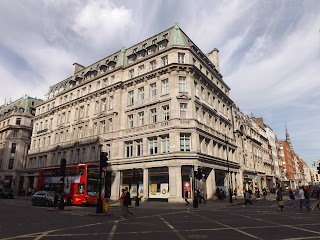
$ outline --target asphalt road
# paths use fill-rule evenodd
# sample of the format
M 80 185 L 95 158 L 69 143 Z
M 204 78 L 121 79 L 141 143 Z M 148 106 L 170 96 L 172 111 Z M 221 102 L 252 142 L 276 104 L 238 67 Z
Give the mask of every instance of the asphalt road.
M 256 202 L 251 206 L 236 205 L 243 200 L 237 200 L 233 206 L 226 202 L 209 202 L 205 204 L 200 204 L 197 209 L 181 204 L 155 203 L 143 203 L 138 207 L 133 207 L 134 216 L 124 220 L 120 220 L 118 206 L 111 207 L 108 215 L 96 215 L 94 207 L 66 207 L 66 211 L 58 211 L 53 208 L 37 207 L 31 206 L 30 201 L 18 199 L 0 199 L 0 239 L 15 239 L 70 240 L 78 239 L 85 240 L 89 239 L 120 240 L 137 239 L 142 240 L 146 239 L 159 240 L 226 239 L 234 240 L 243 239 L 320 239 L 320 212 L 316 210 L 308 211 L 304 209 L 300 212 L 298 208 L 285 207 L 284 211 L 280 212 L 275 201 L 267 201 L 261 200 Z

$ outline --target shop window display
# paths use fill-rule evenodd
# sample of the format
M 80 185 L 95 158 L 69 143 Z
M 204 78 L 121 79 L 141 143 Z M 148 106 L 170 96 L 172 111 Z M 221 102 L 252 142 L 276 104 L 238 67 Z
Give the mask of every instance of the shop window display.
M 153 168 L 149 169 L 149 199 L 168 199 L 169 195 L 169 176 L 168 167 L 164 167 L 160 168 Z

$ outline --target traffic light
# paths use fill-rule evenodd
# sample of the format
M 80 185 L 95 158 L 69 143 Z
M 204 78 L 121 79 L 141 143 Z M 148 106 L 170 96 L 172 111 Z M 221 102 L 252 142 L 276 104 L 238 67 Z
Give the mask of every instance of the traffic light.
M 108 158 L 108 153 L 106 152 L 101 152 L 100 155 L 100 167 L 103 168 L 107 167 L 108 163 L 107 164 Z
M 65 175 L 66 163 L 66 159 L 61 159 L 60 166 L 60 175 L 64 175 L 63 176 Z
M 196 175 L 196 179 L 201 180 L 203 176 L 201 175 L 203 175 L 203 171 L 202 168 L 198 168 Z
M 320 162 L 318 168 L 317 166 L 318 174 L 320 174 Z

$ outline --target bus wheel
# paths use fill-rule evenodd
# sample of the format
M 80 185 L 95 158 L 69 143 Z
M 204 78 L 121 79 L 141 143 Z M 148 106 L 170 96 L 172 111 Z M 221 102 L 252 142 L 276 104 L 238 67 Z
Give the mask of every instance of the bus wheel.
M 72 205 L 73 203 L 73 199 L 72 198 L 68 198 L 67 203 L 67 205 Z

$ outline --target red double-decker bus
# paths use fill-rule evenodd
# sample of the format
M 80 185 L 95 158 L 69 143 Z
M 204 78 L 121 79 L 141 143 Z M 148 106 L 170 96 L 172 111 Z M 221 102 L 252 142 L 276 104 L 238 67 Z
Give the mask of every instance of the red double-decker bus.
M 100 168 L 99 164 L 90 163 L 92 164 L 67 165 L 65 172 L 65 179 L 64 194 L 66 201 L 68 205 L 88 205 L 97 203 L 97 194 L 99 190 L 99 174 Z M 60 174 L 60 167 L 53 167 L 51 168 L 45 168 L 40 170 L 37 188 L 37 190 L 56 191 L 61 191 L 63 182 L 63 178 Z

